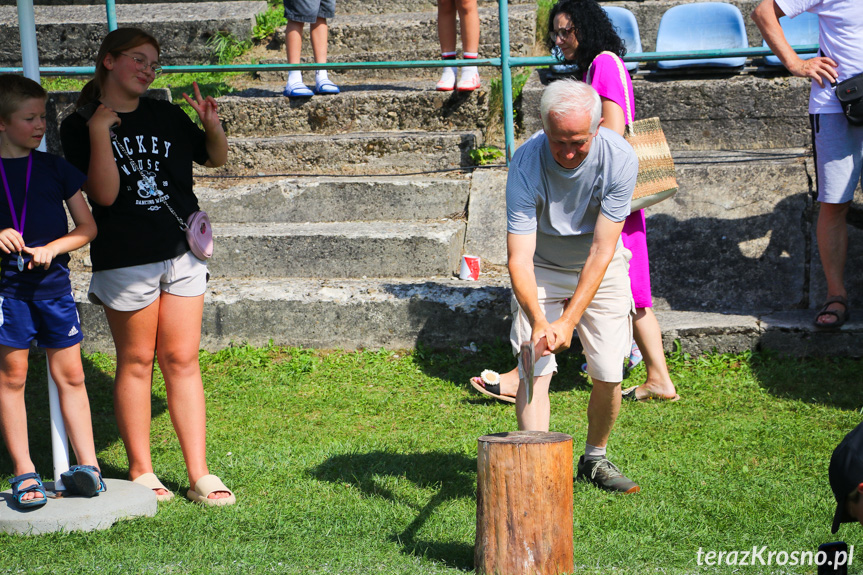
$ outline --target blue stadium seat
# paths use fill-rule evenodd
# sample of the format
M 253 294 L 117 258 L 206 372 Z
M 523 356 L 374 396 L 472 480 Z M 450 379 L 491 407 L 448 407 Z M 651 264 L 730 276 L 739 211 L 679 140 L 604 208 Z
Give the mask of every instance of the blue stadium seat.
M 602 8 L 604 8 L 618 34 L 623 41 L 628 53 L 638 53 L 642 52 L 642 47 L 638 25 L 633 13 L 627 9 L 621 7 L 611 6 L 607 6 Z M 626 62 L 626 67 L 631 74 L 638 70 L 638 62 Z
M 697 2 L 673 6 L 664 13 L 660 22 L 656 45 L 656 52 L 686 51 L 748 48 L 748 43 L 744 20 L 738 8 L 733 5 L 721 2 Z M 662 61 L 657 64 L 659 69 L 673 69 L 689 67 L 718 67 L 733 68 L 742 67 L 746 61 L 746 57 L 731 57 L 729 58 L 707 58 L 699 59 Z
M 783 29 L 786 38 L 792 46 L 797 45 L 810 45 L 819 43 L 819 36 L 818 19 L 817 15 L 808 12 L 804 12 L 792 19 L 785 16 L 781 17 L 779 21 Z M 778 57 L 774 55 L 764 57 L 766 64 L 772 66 L 783 66 Z M 804 60 L 817 56 L 817 52 L 798 54 Z M 766 47 L 767 43 L 763 41 L 762 46 Z

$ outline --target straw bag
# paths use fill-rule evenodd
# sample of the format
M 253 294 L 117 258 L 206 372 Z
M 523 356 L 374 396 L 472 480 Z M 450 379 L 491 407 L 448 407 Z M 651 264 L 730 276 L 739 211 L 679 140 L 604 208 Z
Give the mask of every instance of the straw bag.
M 616 54 L 607 51 L 601 53 L 613 56 L 618 67 L 625 98 L 624 112 L 626 121 L 624 136 L 636 153 L 639 163 L 639 169 L 631 204 L 631 211 L 634 212 L 646 208 L 671 197 L 678 192 L 678 188 L 672 156 L 658 117 L 654 117 L 633 121 L 632 116 L 625 67 L 622 61 Z M 588 75 L 588 84 L 590 84 L 590 75 Z

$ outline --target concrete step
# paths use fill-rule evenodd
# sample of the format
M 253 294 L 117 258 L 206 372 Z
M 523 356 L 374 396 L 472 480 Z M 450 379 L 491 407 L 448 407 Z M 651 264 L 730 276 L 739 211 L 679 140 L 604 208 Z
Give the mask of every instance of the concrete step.
M 416 13 L 376 14 L 338 17 L 331 22 L 328 55 L 329 62 L 369 62 L 435 60 L 440 59 L 440 47 L 437 35 L 437 12 L 421 12 Z M 528 55 L 533 51 L 536 21 L 535 8 L 531 3 L 510 6 L 510 47 L 512 55 Z M 384 70 L 363 70 L 339 72 L 334 78 L 353 83 L 373 79 L 399 79 L 415 77 L 430 79 L 440 75 L 440 69 L 388 69 Z M 481 28 L 479 57 L 496 57 L 500 56 L 498 15 L 497 8 L 480 8 Z M 261 58 L 261 63 L 281 63 L 285 62 L 284 39 L 284 27 L 276 32 L 267 49 L 273 56 Z M 303 45 L 304 52 L 303 62 L 313 62 L 307 28 Z M 267 81 L 284 81 L 287 73 L 267 72 L 260 76 Z
M 382 14 L 406 12 L 423 12 L 437 10 L 437 0 L 339 0 L 336 9 L 336 18 L 348 14 L 354 15 L 359 14 Z M 480 8 L 488 7 L 496 9 L 498 4 L 497 0 L 476 0 Z M 533 4 L 536 0 L 509 0 L 509 5 L 524 4 Z
M 484 88 L 470 93 L 448 92 L 436 92 L 432 84 L 421 86 L 406 84 L 383 87 L 364 85 L 342 86 L 343 93 L 333 96 L 304 99 L 289 99 L 282 96 L 283 84 L 277 84 L 270 89 L 257 89 L 219 98 L 219 113 L 227 132 L 233 136 L 269 136 L 306 133 L 328 134 L 350 132 L 373 132 L 393 130 L 426 131 L 479 130 L 486 126 L 488 115 L 488 94 Z M 313 84 L 312 74 L 307 75 Z
M 232 344 L 266 345 L 271 339 L 275 344 L 328 349 L 386 348 L 394 350 L 418 346 L 455 348 L 475 343 L 481 345 L 508 339 L 511 319 L 509 282 L 505 276 L 472 282 L 449 279 L 406 280 L 402 279 L 352 280 L 284 279 L 211 279 L 206 296 L 201 347 L 214 351 Z M 677 340 L 683 352 L 694 354 L 769 349 L 800 356 L 863 356 L 863 320 L 852 320 L 836 332 L 818 332 L 811 326 L 811 310 L 768 314 L 722 314 L 686 311 L 657 311 L 666 351 L 672 351 Z M 83 350 L 113 353 L 113 344 L 102 308 L 86 301 L 86 276 L 73 277 L 84 334 Z
M 418 55 L 411 60 L 440 58 L 440 47 L 437 31 L 437 11 L 399 13 L 348 15 L 336 17 L 329 25 L 328 59 L 343 54 L 355 58 L 362 54 L 376 53 L 380 54 L 399 49 L 412 50 Z M 513 5 L 509 11 L 510 23 L 510 42 L 513 54 L 519 54 L 533 46 L 535 30 L 535 7 L 527 4 Z M 481 57 L 499 56 L 499 29 L 497 8 L 479 8 L 481 33 L 479 53 Z M 269 47 L 284 52 L 284 27 L 275 34 L 274 41 Z M 304 30 L 304 54 L 312 56 L 307 26 Z M 433 58 L 425 57 L 433 53 Z
M 637 78 L 632 82 L 635 99 L 636 119 L 657 116 L 661 118 L 663 128 L 672 150 L 751 149 L 751 150 L 808 146 L 811 141 L 807 113 L 809 81 L 801 78 L 779 76 L 737 75 L 719 78 L 686 78 L 651 75 L 649 79 Z M 545 74 L 533 73 L 522 93 L 521 107 L 524 138 L 540 129 L 539 106 Z
M 385 90 L 392 84 L 414 83 L 418 86 L 432 90 L 441 74 L 441 67 L 426 67 L 424 68 L 386 68 L 342 70 L 329 70 L 329 77 L 341 87 L 348 85 L 378 85 Z M 327 58 L 329 63 L 358 62 L 401 62 L 419 60 L 440 60 L 439 49 L 429 49 L 421 54 L 412 49 L 345 55 L 336 55 Z M 276 71 L 257 71 L 254 75 L 263 82 L 285 84 L 289 72 Z M 483 66 L 479 70 L 483 86 L 488 88 L 490 79 L 501 77 L 497 67 Z M 260 59 L 261 64 L 285 64 L 284 53 L 273 52 L 274 56 Z M 304 79 L 309 86 L 315 81 L 312 71 L 304 72 Z M 309 57 L 302 57 L 303 63 L 310 63 L 314 60 Z M 488 57 L 498 57 L 499 54 L 490 53 Z
M 451 171 L 471 166 L 470 152 L 480 140 L 478 134 L 469 132 L 457 133 L 412 131 L 414 132 L 389 132 L 336 134 L 327 136 L 305 135 L 262 138 L 249 137 L 229 138 L 230 149 L 227 165 L 214 170 L 196 167 L 196 173 L 203 175 L 260 175 L 265 176 L 318 175 L 432 174 L 438 171 Z
M 218 32 L 227 32 L 241 39 L 250 38 L 256 14 L 266 10 L 267 5 L 264 0 L 246 1 L 237 0 L 229 2 L 185 2 L 117 5 L 116 12 L 119 26 L 134 26 L 152 32 L 161 43 L 161 63 L 166 64 L 184 64 L 216 61 L 215 53 L 206 41 Z M 92 66 L 101 40 L 108 32 L 104 4 L 76 6 L 35 6 L 35 14 L 40 64 L 44 66 Z M 0 6 L 0 66 L 21 66 L 21 59 L 17 17 L 17 9 L 13 6 Z
M 464 214 L 470 191 L 470 179 L 421 179 L 396 177 L 374 178 L 320 178 L 313 177 L 250 183 L 219 188 L 198 185 L 195 189 L 201 208 L 208 212 L 213 222 L 261 223 L 348 222 L 387 220 L 426 220 Z
M 337 278 L 382 277 L 423 278 L 434 276 L 449 276 L 457 272 L 464 239 L 465 221 L 441 220 L 433 222 L 352 222 L 285 224 L 221 224 L 214 226 L 216 249 L 210 263 L 210 271 L 215 277 L 232 278 L 253 277 L 270 279 L 278 277 Z

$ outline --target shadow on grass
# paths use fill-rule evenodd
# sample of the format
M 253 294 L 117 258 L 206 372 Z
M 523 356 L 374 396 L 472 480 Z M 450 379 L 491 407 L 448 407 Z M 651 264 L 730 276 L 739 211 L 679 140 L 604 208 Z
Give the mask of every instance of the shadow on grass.
M 761 387 L 770 394 L 779 398 L 800 400 L 807 403 L 824 405 L 846 410 L 858 410 L 863 403 L 863 389 L 860 385 L 863 360 L 848 358 L 795 358 L 767 351 L 753 355 L 752 367 Z
M 37 471 L 47 480 L 53 480 L 53 464 L 46 359 L 44 352 L 31 347 L 25 395 L 30 453 Z M 105 372 L 91 360 L 86 357 L 82 358 L 86 384 L 90 405 L 95 447 L 97 454 L 117 442 L 120 438 L 114 415 L 113 402 L 113 376 Z M 102 474 L 107 478 L 126 479 L 128 470 L 100 462 Z M 3 473 L 12 471 L 12 463 L 5 446 L 0 451 L 0 469 Z M 163 398 L 154 397 L 152 401 L 152 418 L 156 417 L 167 409 L 167 404 Z M 74 453 L 70 448 L 70 458 L 74 463 Z
M 391 534 L 390 540 L 400 545 L 404 553 L 428 558 L 465 571 L 473 569 L 473 546 L 459 543 L 423 540 L 417 537 L 421 529 L 434 514 L 438 507 L 447 501 L 463 498 L 474 499 L 476 490 L 476 459 L 464 455 L 442 452 L 434 452 L 403 454 L 376 451 L 364 454 L 346 454 L 332 457 L 309 471 L 317 480 L 351 484 L 366 495 L 384 498 L 394 502 L 399 501 L 399 496 L 384 485 L 378 478 L 385 477 L 403 478 L 413 483 L 417 488 L 438 490 L 420 510 L 416 518 L 399 533 Z

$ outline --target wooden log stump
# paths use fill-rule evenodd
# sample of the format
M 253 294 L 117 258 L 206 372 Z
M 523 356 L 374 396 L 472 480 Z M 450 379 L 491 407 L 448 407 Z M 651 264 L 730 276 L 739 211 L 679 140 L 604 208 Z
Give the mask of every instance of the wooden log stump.
M 478 439 L 477 516 L 475 552 L 475 573 L 483 575 L 554 575 L 573 572 L 573 483 L 572 438 L 564 433 L 520 431 L 483 436 Z

